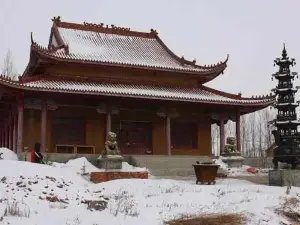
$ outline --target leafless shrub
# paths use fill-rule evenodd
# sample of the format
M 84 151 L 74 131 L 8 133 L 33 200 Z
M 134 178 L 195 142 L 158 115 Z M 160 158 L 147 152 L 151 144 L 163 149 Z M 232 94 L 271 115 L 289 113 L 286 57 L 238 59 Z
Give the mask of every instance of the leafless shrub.
M 285 196 L 279 208 L 277 208 L 276 212 L 285 216 L 291 220 L 297 222 L 295 221 L 299 222 L 300 220 L 300 196 L 298 193 L 297 196 Z
M 119 213 L 123 213 L 125 215 L 123 216 L 128 216 L 135 217 L 139 216 L 139 213 L 137 208 L 137 204 L 135 200 L 133 195 L 129 195 L 127 191 L 124 191 L 120 189 L 118 193 L 114 195 L 112 199 L 110 200 L 108 208 L 109 208 L 110 213 L 114 215 L 115 217 L 119 215 Z
M 242 225 L 246 224 L 246 219 L 244 215 L 240 214 L 206 214 L 208 215 L 197 216 L 199 217 L 186 216 L 182 216 L 181 218 L 165 222 L 165 225 L 222 225 Z
M 79 216 L 77 216 L 71 221 L 66 222 L 66 225 L 80 225 L 81 223 L 80 218 L 79 220 Z
M 10 216 L 23 217 L 27 217 L 27 219 L 30 215 L 30 209 L 25 206 L 26 207 L 20 207 L 20 206 L 19 202 L 15 201 L 9 202 L 11 201 L 7 201 L 6 204 L 6 206 L 4 210 L 4 216 Z

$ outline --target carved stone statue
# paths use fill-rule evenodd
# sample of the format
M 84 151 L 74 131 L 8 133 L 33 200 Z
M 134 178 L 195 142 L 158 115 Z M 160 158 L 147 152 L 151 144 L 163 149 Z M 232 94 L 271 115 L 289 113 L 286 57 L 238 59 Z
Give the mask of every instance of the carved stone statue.
M 123 156 L 121 154 L 118 147 L 117 139 L 117 135 L 113 132 L 109 132 L 108 135 L 107 140 L 105 143 L 104 151 L 102 153 L 99 157 L 98 159 L 100 168 L 109 169 L 121 169 L 122 167 Z
M 227 137 L 224 151 L 225 154 L 236 153 L 237 153 L 237 149 L 235 137 Z
M 229 167 L 241 167 L 243 164 L 244 159 L 241 155 L 241 152 L 237 151 L 236 140 L 236 138 L 234 137 L 227 137 L 225 147 L 224 152 L 221 153 L 221 158 L 223 162 L 227 163 Z
M 103 152 L 102 153 L 102 158 L 112 155 L 121 155 L 118 146 L 117 139 L 117 135 L 114 133 L 109 131 L 107 141 L 105 143 L 105 148 Z

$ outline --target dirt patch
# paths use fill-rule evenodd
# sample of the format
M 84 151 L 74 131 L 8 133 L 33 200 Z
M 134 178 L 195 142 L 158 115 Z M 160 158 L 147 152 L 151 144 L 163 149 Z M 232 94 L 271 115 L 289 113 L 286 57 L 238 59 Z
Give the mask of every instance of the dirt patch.
M 282 215 L 286 218 L 291 222 L 296 222 L 294 223 L 299 224 L 300 220 L 300 209 L 299 211 L 300 203 L 300 195 L 297 195 L 297 197 L 295 196 L 286 196 L 278 209 L 276 210 L 277 212 L 278 213 Z
M 165 225 L 242 225 L 246 224 L 246 220 L 244 216 L 240 214 L 211 214 L 209 215 L 205 215 L 197 217 L 184 217 L 174 220 L 166 222 L 165 221 Z

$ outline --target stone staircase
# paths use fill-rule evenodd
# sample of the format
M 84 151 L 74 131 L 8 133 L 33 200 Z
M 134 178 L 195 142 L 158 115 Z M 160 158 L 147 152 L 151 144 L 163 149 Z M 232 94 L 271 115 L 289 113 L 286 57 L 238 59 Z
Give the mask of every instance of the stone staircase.
M 199 162 L 211 159 L 207 156 L 167 156 L 159 155 L 161 156 L 138 155 L 133 155 L 126 159 L 130 164 L 136 166 L 145 167 L 149 169 L 151 175 L 156 176 L 169 177 L 180 176 L 195 176 L 194 170 L 192 165 L 199 161 Z

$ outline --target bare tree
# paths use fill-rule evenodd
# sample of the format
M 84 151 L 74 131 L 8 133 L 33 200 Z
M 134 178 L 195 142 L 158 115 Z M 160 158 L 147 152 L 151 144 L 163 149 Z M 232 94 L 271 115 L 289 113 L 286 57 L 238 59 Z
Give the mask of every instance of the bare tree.
M 17 78 L 17 74 L 14 67 L 13 57 L 10 49 L 9 48 L 4 59 L 4 62 L 3 67 L 1 72 L 3 73 L 1 74 L 9 77 L 14 80 L 18 79 Z
M 272 145 L 274 141 L 274 137 L 273 137 L 272 133 L 271 133 L 274 128 L 274 126 L 268 122 L 271 121 L 275 118 L 275 110 L 269 109 L 271 108 L 266 108 L 264 111 L 263 115 L 264 119 L 264 125 L 265 135 L 264 133 L 266 145 L 265 147 L 268 148 Z
M 265 150 L 271 146 L 274 141 L 273 136 L 271 132 L 273 128 L 268 122 L 274 119 L 275 115 L 275 111 L 270 109 L 271 108 L 267 108 L 256 112 L 241 116 L 240 126 L 241 132 L 241 151 L 243 156 L 248 157 L 265 157 Z M 219 127 L 215 124 L 211 126 L 212 141 L 212 148 L 215 155 L 219 154 L 219 150 L 220 134 Z M 235 136 L 235 122 L 229 121 L 225 126 L 225 130 L 226 136 Z

